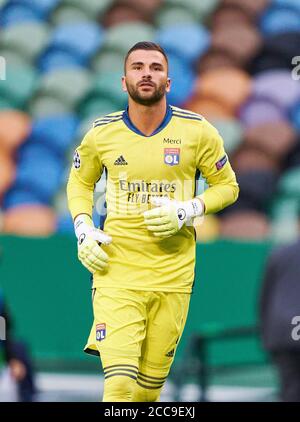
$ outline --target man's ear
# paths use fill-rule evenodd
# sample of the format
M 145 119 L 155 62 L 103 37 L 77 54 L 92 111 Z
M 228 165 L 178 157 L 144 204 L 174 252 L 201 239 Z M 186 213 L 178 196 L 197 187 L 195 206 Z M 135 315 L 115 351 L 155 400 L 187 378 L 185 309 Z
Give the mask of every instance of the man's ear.
M 172 79 L 168 78 L 166 84 L 166 92 L 169 93 L 171 89 L 171 80 Z
M 126 76 L 122 76 L 122 88 L 123 92 L 127 92 L 127 88 L 125 80 L 126 80 Z

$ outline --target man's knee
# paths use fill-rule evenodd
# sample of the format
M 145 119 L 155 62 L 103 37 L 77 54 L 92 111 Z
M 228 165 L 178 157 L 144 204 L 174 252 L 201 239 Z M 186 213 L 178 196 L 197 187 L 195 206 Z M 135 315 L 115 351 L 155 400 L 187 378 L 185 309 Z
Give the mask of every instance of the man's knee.
M 117 376 L 112 376 L 106 379 L 105 378 L 104 389 L 103 402 L 128 402 L 132 401 L 134 388 L 135 388 L 136 381 L 134 377 L 123 375 L 115 375 Z
M 158 402 L 160 398 L 160 395 L 162 387 L 156 388 L 148 388 L 142 387 L 137 383 L 135 386 L 132 401 L 137 402 Z

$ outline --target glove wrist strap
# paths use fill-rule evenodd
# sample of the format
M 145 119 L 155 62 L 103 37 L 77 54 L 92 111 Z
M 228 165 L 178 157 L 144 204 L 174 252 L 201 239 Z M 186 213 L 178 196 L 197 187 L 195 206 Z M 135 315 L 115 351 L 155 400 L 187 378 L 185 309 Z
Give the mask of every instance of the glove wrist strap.
M 74 226 L 75 234 L 78 240 L 82 233 L 85 233 L 94 227 L 93 222 L 90 216 L 86 214 L 80 214 L 75 218 L 74 222 Z

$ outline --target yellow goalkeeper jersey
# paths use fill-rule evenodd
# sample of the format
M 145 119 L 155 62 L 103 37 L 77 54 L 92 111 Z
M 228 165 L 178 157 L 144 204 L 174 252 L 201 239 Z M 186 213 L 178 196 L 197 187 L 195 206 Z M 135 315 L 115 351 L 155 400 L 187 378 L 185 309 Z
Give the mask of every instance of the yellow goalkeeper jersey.
M 95 121 L 93 127 L 85 136 L 80 146 L 76 149 L 67 187 L 68 203 L 73 218 L 82 213 L 92 214 L 94 186 L 105 170 L 107 179 L 106 192 L 107 214 L 103 229 L 114 239 L 109 246 L 102 246 L 109 256 L 109 264 L 106 272 L 95 272 L 93 279 L 93 287 L 114 287 L 148 291 L 191 292 L 194 280 L 195 252 L 195 232 L 193 226 L 185 226 L 174 236 L 164 239 L 156 238 L 144 225 L 143 212 L 150 208 L 149 199 L 153 196 L 166 196 L 171 199 L 186 200 L 195 198 L 196 180 L 200 172 L 209 187 L 199 195 L 204 201 L 207 213 L 216 212 L 234 202 L 238 195 L 238 187 L 235 176 L 223 147 L 223 141 L 217 130 L 200 115 L 169 105 L 163 122 L 150 136 L 143 135 L 131 122 L 127 110 L 110 114 Z

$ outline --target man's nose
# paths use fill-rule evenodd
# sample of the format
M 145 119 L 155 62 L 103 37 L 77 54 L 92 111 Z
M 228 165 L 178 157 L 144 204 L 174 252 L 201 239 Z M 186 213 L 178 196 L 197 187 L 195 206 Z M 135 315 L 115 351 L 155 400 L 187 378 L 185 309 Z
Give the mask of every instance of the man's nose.
M 150 68 L 145 68 L 143 72 L 142 78 L 149 79 L 153 78 L 152 77 Z

